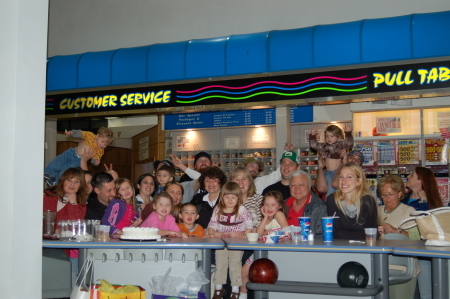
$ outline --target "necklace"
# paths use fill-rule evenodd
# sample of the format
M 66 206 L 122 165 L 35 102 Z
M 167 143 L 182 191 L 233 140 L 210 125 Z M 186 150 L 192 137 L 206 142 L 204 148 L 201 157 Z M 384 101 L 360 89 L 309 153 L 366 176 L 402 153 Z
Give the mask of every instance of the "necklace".
M 384 213 L 389 214 L 393 212 L 397 209 L 400 204 L 400 201 L 397 206 L 392 210 L 388 212 L 387 210 L 386 212 L 386 206 L 384 206 Z

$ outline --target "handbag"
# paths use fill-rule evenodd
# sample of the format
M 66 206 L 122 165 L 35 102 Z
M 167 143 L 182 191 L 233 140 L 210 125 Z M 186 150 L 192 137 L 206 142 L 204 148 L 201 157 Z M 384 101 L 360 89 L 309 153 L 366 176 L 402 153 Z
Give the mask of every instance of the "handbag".
M 74 287 L 73 287 L 70 299 L 89 299 L 90 297 L 90 287 L 86 287 L 86 279 L 89 272 L 91 273 L 91 278 L 89 282 L 90 285 L 92 280 L 93 267 L 94 259 L 93 254 L 90 254 L 86 259 L 80 271 L 78 276 Z M 83 276 L 80 282 L 80 277 L 82 274 Z M 77 285 L 77 282 L 79 282 L 79 285 Z
M 400 229 L 408 229 L 413 227 L 417 225 L 422 239 L 427 240 L 425 245 L 430 246 L 450 246 L 450 207 L 442 207 L 426 211 L 419 211 L 411 212 L 410 214 L 412 217 L 405 219 L 400 225 Z M 411 221 L 415 220 L 414 224 L 403 225 Z

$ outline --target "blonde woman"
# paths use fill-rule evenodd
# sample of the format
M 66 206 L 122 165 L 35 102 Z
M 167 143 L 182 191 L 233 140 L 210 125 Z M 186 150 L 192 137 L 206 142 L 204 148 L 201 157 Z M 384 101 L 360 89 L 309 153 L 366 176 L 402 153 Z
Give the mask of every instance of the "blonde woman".
M 334 193 L 329 195 L 326 202 L 327 208 L 327 212 L 329 216 L 338 216 L 339 218 L 334 219 L 334 239 L 365 240 L 365 234 L 364 228 L 378 228 L 378 212 L 377 203 L 371 194 L 366 178 L 360 166 L 353 163 L 345 163 L 341 169 L 339 175 L 339 183 L 338 190 Z

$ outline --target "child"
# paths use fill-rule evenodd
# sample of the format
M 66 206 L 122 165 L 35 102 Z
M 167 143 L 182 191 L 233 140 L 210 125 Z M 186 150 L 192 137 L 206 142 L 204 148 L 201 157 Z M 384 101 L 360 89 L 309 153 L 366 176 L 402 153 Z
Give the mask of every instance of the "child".
M 257 233 L 258 233 L 260 237 L 274 231 L 287 229 L 289 226 L 285 214 L 285 207 L 284 203 L 283 196 L 280 191 L 270 191 L 265 194 L 261 204 L 261 213 L 263 217 L 257 229 Z M 246 284 L 249 280 L 249 271 L 250 267 L 253 262 L 253 255 L 251 255 L 243 266 L 242 269 L 242 277 L 243 283 L 240 289 L 240 294 L 239 299 L 247 299 L 247 291 Z
M 97 136 L 93 133 L 79 130 L 74 130 L 66 132 L 65 135 L 84 139 L 85 143 L 80 143 L 77 147 L 68 149 L 51 161 L 44 171 L 44 177 L 48 185 L 51 186 L 55 185 L 64 171 L 71 167 L 80 167 L 81 156 L 86 146 L 90 147 L 93 151 L 93 157 L 91 161 L 95 166 L 99 166 L 101 157 L 104 153 L 104 149 L 113 141 L 114 132 L 108 128 L 103 127 L 98 130 Z
M 153 200 L 153 208 L 154 210 L 141 225 L 141 227 L 145 227 L 158 228 L 160 236 L 170 235 L 178 237 L 182 237 L 183 235 L 176 223 L 175 218 L 171 214 L 173 204 L 173 200 L 169 194 L 165 192 L 161 192 L 161 193 L 155 196 Z
M 157 169 L 156 174 L 156 178 L 158 182 L 159 187 L 156 189 L 155 194 L 159 194 L 159 193 L 163 192 L 165 185 L 170 182 L 173 181 L 175 173 L 174 168 L 167 165 L 163 165 Z
M 136 203 L 134 189 L 130 181 L 124 178 L 120 178 L 116 180 L 116 198 L 112 200 L 108 206 L 102 219 L 102 225 L 110 225 L 110 236 L 113 238 L 119 238 L 123 233 L 122 229 L 125 227 L 138 227 L 142 221 L 139 217 L 139 212 Z
M 243 204 L 243 197 L 241 189 L 237 183 L 233 182 L 227 182 L 222 188 L 219 199 L 219 202 L 214 211 L 208 226 L 208 237 L 214 238 L 227 237 L 244 237 L 246 233 L 250 233 L 252 229 L 252 218 Z M 216 269 L 214 281 L 215 287 L 215 291 L 212 299 L 218 299 L 222 298 L 225 292 L 223 286 L 226 282 L 227 278 L 227 268 L 229 268 L 232 290 L 231 299 L 239 299 L 239 288 L 242 284 L 241 276 L 243 251 L 235 250 L 230 250 L 226 249 L 216 250 Z
M 337 190 L 331 186 L 334 173 L 342 165 L 341 156 L 341 151 L 350 149 L 353 147 L 352 124 L 344 124 L 345 138 L 341 128 L 335 125 L 329 125 L 325 130 L 324 134 L 326 142 L 320 144 L 317 140 L 317 126 L 314 126 L 309 137 L 310 147 L 315 150 L 321 152 L 325 152 L 325 163 L 326 169 L 325 176 L 328 186 L 326 197 Z
M 199 217 L 197 206 L 190 203 L 186 203 L 181 206 L 180 214 L 179 212 L 179 218 L 181 222 L 177 224 L 181 232 L 185 233 L 187 237 L 204 237 L 204 231 L 203 227 L 195 222 Z

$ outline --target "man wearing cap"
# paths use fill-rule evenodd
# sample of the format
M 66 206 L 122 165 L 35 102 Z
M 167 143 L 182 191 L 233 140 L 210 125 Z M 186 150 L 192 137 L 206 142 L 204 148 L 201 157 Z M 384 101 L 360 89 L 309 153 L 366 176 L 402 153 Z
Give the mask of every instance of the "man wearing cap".
M 269 191 L 278 191 L 282 193 L 285 201 L 291 196 L 290 193 L 289 181 L 291 173 L 299 168 L 299 165 L 297 161 L 297 154 L 293 151 L 286 151 L 282 156 L 280 162 L 280 167 L 281 181 L 273 184 L 264 189 L 263 195 Z
M 258 176 L 258 174 L 264 170 L 264 166 L 263 162 L 253 157 L 248 157 L 243 161 L 243 165 L 249 170 L 254 180 L 255 185 L 256 189 L 256 194 L 260 194 L 266 187 L 277 182 L 281 179 L 281 174 L 278 170 L 274 171 L 270 174 L 263 176 Z
M 342 164 L 336 171 L 333 177 L 332 182 L 332 187 L 336 190 L 339 186 L 339 175 L 341 167 L 346 163 L 354 163 L 362 167 L 364 160 L 364 156 L 360 151 L 356 150 L 351 151 L 347 154 L 344 149 L 341 153 Z M 321 155 L 318 160 L 318 170 L 315 185 L 315 187 L 319 193 L 327 193 L 328 185 L 325 176 L 325 170 L 324 172 L 325 164 L 324 157 Z
M 196 154 L 194 160 L 194 168 L 197 172 L 201 173 L 204 168 L 211 166 L 212 162 L 210 154 L 207 153 L 203 151 Z M 197 179 L 197 177 L 193 178 L 186 173 L 181 176 L 181 177 L 179 181 L 181 183 L 187 181 L 192 181 L 193 179 Z

